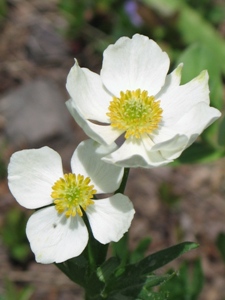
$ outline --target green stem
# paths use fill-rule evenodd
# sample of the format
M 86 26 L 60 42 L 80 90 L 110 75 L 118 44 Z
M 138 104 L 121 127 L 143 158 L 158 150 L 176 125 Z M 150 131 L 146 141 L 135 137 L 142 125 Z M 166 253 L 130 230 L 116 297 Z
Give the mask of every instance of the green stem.
M 127 262 L 129 258 L 128 242 L 129 240 L 128 232 L 126 232 L 122 238 L 116 243 L 112 243 L 112 246 L 114 254 L 120 258 L 121 262 L 121 266 L 124 266 Z M 116 192 L 114 193 L 121 193 L 123 194 L 125 190 L 127 181 L 128 179 L 130 169 L 129 168 L 125 168 L 123 178 L 120 186 Z
M 106 258 L 108 248 L 108 244 L 103 245 L 94 238 L 88 219 L 86 215 L 84 213 L 83 218 L 83 219 L 87 227 L 89 235 L 89 239 L 86 250 L 86 258 L 88 259 L 89 265 L 90 275 L 94 270 L 95 272 L 96 268 L 104 262 Z
M 87 247 L 81 255 L 80 261 L 77 261 L 78 258 L 74 258 L 74 265 L 72 265 L 73 260 L 60 264 L 56 264 L 59 269 L 67 275 L 70 279 L 79 284 L 85 289 L 85 300 L 98 300 L 106 298 L 100 295 L 100 294 L 104 287 L 104 285 L 98 278 L 96 273 L 96 269 L 105 261 L 108 248 L 109 244 L 104 245 L 97 241 L 94 237 L 92 233 L 88 219 L 84 212 L 83 219 L 88 229 L 89 235 L 89 241 Z M 126 262 L 129 255 L 128 248 L 128 236 L 126 233 L 123 238 L 117 243 L 113 243 L 115 246 L 114 251 L 117 256 L 121 258 L 121 263 L 123 266 Z M 129 168 L 125 168 L 123 177 L 120 186 L 115 193 L 124 193 L 129 174 Z M 87 266 L 82 263 L 82 259 L 87 262 Z
M 123 194 L 125 190 L 127 181 L 128 179 L 130 169 L 129 168 L 125 168 L 124 171 L 124 173 L 122 181 L 119 188 L 115 191 L 115 195 L 117 193 L 121 193 Z

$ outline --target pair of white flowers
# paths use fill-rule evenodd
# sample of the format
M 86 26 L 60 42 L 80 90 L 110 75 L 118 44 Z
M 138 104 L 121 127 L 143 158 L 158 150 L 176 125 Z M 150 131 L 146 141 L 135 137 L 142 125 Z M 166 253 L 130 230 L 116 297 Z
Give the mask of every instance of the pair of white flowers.
M 110 45 L 104 52 L 103 66 L 100 75 L 96 74 L 85 68 L 80 68 L 77 61 L 69 73 L 67 81 L 67 89 L 71 97 L 67 104 L 68 109 L 78 123 L 92 140 L 83 141 L 75 151 L 71 160 L 72 173 L 64 175 L 60 156 L 53 150 L 47 147 L 16 152 L 11 159 L 8 171 L 9 188 L 18 202 L 26 208 L 39 209 L 30 218 L 27 225 L 26 232 L 37 261 L 43 263 L 61 262 L 81 254 L 88 242 L 88 232 L 82 217 L 86 214 L 94 236 L 99 242 L 104 244 L 114 241 L 118 241 L 129 228 L 134 214 L 134 210 L 131 202 L 127 197 L 121 194 L 116 194 L 104 199 L 98 199 L 95 195 L 105 193 L 113 193 L 119 188 L 122 179 L 124 167 L 140 167 L 151 168 L 167 164 L 177 158 L 186 148 L 192 144 L 202 131 L 220 116 L 220 112 L 216 109 L 209 106 L 208 74 L 205 70 L 196 78 L 184 85 L 180 85 L 182 64 L 178 66 L 173 72 L 167 75 L 169 67 L 169 57 L 155 42 L 144 36 L 137 34 L 131 38 L 122 37 L 114 45 Z

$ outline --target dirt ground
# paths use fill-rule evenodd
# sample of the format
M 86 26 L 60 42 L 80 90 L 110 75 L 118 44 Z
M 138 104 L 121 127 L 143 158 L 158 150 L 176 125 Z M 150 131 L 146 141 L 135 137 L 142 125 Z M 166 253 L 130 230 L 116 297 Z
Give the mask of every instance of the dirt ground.
M 130 232 L 130 246 L 132 250 L 140 239 L 147 236 L 151 236 L 153 241 L 148 251 L 148 254 L 183 241 L 193 241 L 200 244 L 199 248 L 183 257 L 192 261 L 200 255 L 205 276 L 205 285 L 199 300 L 223 300 L 225 295 L 225 266 L 215 245 L 216 238 L 220 232 L 225 232 L 225 159 L 219 161 L 202 165 L 185 165 L 177 167 L 165 167 L 152 170 L 138 169 L 131 170 L 126 190 L 126 194 L 132 199 L 136 210 L 136 214 Z M 102 59 L 94 54 L 88 46 L 82 48 L 82 52 L 79 51 L 79 45 L 73 45 L 73 54 L 71 45 L 68 41 L 59 39 L 52 33 L 64 31 L 66 24 L 62 17 L 58 15 L 56 8 L 56 0 L 43 1 L 39 0 L 17 0 L 11 1 L 12 5 L 0 34 L 1 41 L 0 46 L 0 97 L 11 90 L 40 76 L 44 76 L 56 81 L 67 101 L 67 94 L 65 88 L 66 75 L 73 64 L 73 57 L 75 53 L 80 62 L 94 71 L 98 71 Z M 41 265 L 32 260 L 25 269 L 12 263 L 9 259 L 6 247 L 0 239 L 0 294 L 4 291 L 3 281 L 5 277 L 16 283 L 19 288 L 30 284 L 34 289 L 31 299 L 62 300 L 82 299 L 82 291 L 52 265 Z M 71 118 L 71 126 L 73 133 L 65 146 L 58 140 L 54 141 L 55 149 L 62 155 L 65 162 L 69 166 L 69 159 L 76 146 L 85 136 Z M 8 191 L 6 179 L 0 181 L 0 227 L 4 222 L 4 216 L 11 208 L 19 206 Z M 164 183 L 169 186 L 174 197 L 180 199 L 173 205 L 165 204 L 160 195 L 160 189 Z M 5 143 L 8 139 L 4 134 L 4 119 L 0 114 L 0 143 Z M 4 158 L 7 163 L 11 153 L 18 149 L 8 143 L 4 153 Z M 177 262 L 169 265 L 174 267 L 178 266 Z

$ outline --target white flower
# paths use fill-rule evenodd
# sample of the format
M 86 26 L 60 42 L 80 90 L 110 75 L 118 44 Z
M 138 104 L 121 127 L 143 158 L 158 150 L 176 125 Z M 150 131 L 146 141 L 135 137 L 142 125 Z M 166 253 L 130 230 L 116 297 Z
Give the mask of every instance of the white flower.
M 30 209 L 39 209 L 29 218 L 26 229 L 26 233 L 37 262 L 46 263 L 59 263 L 80 255 L 86 246 L 88 241 L 88 231 L 82 217 L 84 210 L 87 216 L 94 236 L 100 243 L 104 244 L 114 241 L 118 241 L 128 229 L 130 225 L 134 214 L 134 210 L 129 198 L 119 193 L 105 199 L 97 200 L 93 198 L 94 194 L 103 193 L 112 193 L 118 188 L 121 182 L 123 174 L 123 169 L 119 167 L 107 164 L 101 160 L 101 157 L 115 150 L 115 144 L 110 147 L 102 146 L 92 140 L 88 140 L 79 144 L 72 157 L 71 162 L 71 168 L 73 173 L 63 175 L 62 162 L 58 153 L 48 147 L 37 149 L 24 150 L 14 153 L 11 158 L 8 169 L 8 175 L 9 187 L 16 200 L 23 206 Z
M 126 167 L 155 167 L 169 163 L 181 155 L 182 151 L 192 144 L 201 133 L 207 127 L 220 116 L 220 112 L 216 109 L 209 106 L 208 74 L 205 70 L 196 78 L 184 85 L 180 85 L 182 64 L 178 66 L 173 72 L 167 75 L 170 61 L 168 55 L 153 41 L 144 36 L 137 34 L 131 39 L 124 37 L 120 38 L 114 45 L 110 45 L 104 52 L 104 56 L 102 68 L 100 75 L 96 74 L 85 68 L 80 68 L 77 61 L 70 72 L 67 81 L 67 89 L 72 99 L 66 102 L 69 110 L 77 122 L 83 129 L 87 135 L 102 144 L 110 145 L 122 136 L 122 145 L 117 149 L 103 158 L 104 161 Z

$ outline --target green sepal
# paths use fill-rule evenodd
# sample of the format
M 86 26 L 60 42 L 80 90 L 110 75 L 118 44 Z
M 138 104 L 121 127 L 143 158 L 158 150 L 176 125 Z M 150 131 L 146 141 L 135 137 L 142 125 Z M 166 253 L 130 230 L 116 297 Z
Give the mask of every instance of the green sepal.
M 90 265 L 84 254 L 86 252 L 83 252 L 80 256 L 73 258 L 62 263 L 56 265 L 64 274 L 74 282 L 78 284 L 82 287 L 84 288 L 86 295 L 86 299 L 103 299 L 97 297 L 101 294 L 100 293 L 104 288 L 104 283 L 100 281 L 95 271 L 90 268 Z
M 73 258 L 61 263 L 55 263 L 55 264 L 69 279 L 83 287 L 85 287 L 86 283 L 86 279 L 88 275 L 88 262 L 84 255 L 81 254 L 80 256 Z

